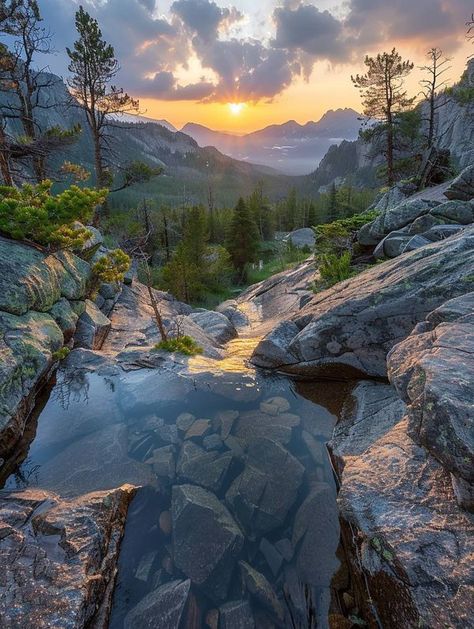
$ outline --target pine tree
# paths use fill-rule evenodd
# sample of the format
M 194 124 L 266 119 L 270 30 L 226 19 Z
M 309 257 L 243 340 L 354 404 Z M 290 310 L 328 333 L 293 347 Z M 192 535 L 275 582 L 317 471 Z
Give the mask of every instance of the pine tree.
M 391 52 L 379 53 L 375 58 L 366 56 L 365 63 L 367 70 L 366 74 L 353 76 L 351 80 L 361 93 L 364 107 L 364 115 L 379 123 L 367 132 L 367 137 L 371 139 L 383 136 L 385 147 L 383 151 L 386 163 L 386 176 L 388 185 L 392 186 L 395 180 L 394 156 L 395 146 L 395 132 L 396 116 L 408 110 L 416 99 L 407 97 L 407 93 L 404 89 L 404 80 L 410 73 L 415 65 L 411 62 L 403 59 L 394 47 Z
M 111 121 L 111 114 L 125 113 L 138 110 L 138 101 L 133 99 L 120 88 L 115 87 L 111 82 L 117 74 L 120 68 L 116 58 L 113 46 L 104 41 L 97 21 L 93 18 L 80 6 L 75 18 L 75 23 L 79 38 L 74 44 L 73 49 L 66 48 L 70 61 L 68 68 L 72 75 L 68 83 L 74 96 L 84 110 L 93 138 L 97 186 L 106 187 L 111 183 L 104 151 L 109 148 L 106 130 Z
M 248 263 L 256 261 L 259 248 L 259 236 L 257 227 L 251 214 L 243 198 L 240 198 L 234 210 L 230 224 L 227 242 L 227 249 L 230 254 L 232 262 L 237 274 L 238 281 L 243 283 L 246 278 L 246 271 Z

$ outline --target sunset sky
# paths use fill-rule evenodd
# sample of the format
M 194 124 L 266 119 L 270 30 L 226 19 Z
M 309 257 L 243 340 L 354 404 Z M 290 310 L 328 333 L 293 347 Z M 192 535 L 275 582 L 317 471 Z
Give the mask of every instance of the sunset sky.
M 213 128 L 241 133 L 291 119 L 302 122 L 319 119 L 327 109 L 342 107 L 361 109 L 358 93 L 350 82 L 350 74 L 363 71 L 363 56 L 396 47 L 419 66 L 423 64 L 426 51 L 433 46 L 439 46 L 453 59 L 449 76 L 453 81 L 459 78 L 472 47 L 465 39 L 465 23 L 474 10 L 474 0 L 320 0 L 314 2 L 293 0 L 82 0 L 83 7 L 99 20 L 105 38 L 113 44 L 122 68 L 117 82 L 131 94 L 140 98 L 142 112 L 147 116 L 166 119 L 179 128 L 187 122 L 197 122 Z M 66 77 L 68 65 L 63 50 L 75 40 L 74 13 L 80 3 L 73 0 L 44 0 L 40 3 L 45 21 L 51 29 L 57 54 L 48 61 L 52 70 Z M 418 68 L 408 84 L 411 94 L 417 93 L 420 74 Z

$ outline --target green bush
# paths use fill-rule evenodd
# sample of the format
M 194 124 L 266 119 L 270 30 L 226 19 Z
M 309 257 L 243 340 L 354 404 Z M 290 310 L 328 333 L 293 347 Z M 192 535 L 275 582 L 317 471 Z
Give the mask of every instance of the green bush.
M 53 361 L 59 361 L 63 360 L 69 355 L 71 350 L 67 347 L 65 346 L 53 353 L 52 356 Z
M 320 264 L 319 269 L 322 280 L 325 282 L 325 287 L 330 287 L 339 282 L 346 280 L 355 275 L 355 271 L 351 267 L 351 251 L 346 251 L 340 255 L 328 253 L 320 255 Z
M 94 209 L 98 204 L 103 203 L 107 195 L 107 190 L 95 190 L 73 186 L 58 195 L 51 195 L 51 181 L 45 181 L 37 185 L 25 184 L 20 188 L 5 186 L 0 186 L 0 230 L 16 240 L 29 240 L 44 246 L 54 244 L 61 246 L 64 240 L 69 247 L 71 235 L 73 240 L 77 237 L 64 231 L 65 225 L 72 230 L 74 221 L 85 223 L 89 222 L 92 217 Z
M 181 337 L 165 340 L 167 341 L 162 341 L 155 345 L 155 350 L 163 350 L 171 353 L 176 352 L 189 356 L 192 356 L 202 354 L 203 350 L 196 342 L 194 339 L 188 336 L 179 336 Z
M 354 215 L 348 218 L 339 219 L 331 223 L 318 225 L 314 229 L 316 237 L 316 248 L 318 254 L 331 253 L 341 253 L 350 249 L 356 232 L 366 224 L 374 220 L 379 215 L 378 211 L 372 211 Z
M 123 281 L 125 273 L 127 272 L 130 267 L 131 261 L 130 257 L 121 249 L 116 249 L 109 252 L 103 257 L 92 267 L 93 275 L 97 282 L 114 283 L 119 283 Z

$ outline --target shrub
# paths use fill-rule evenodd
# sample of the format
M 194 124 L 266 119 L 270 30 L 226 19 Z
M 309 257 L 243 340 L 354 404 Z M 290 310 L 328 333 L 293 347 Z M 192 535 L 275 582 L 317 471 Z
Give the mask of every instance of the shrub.
M 65 346 L 58 350 L 53 353 L 52 356 L 53 361 L 60 361 L 65 359 L 69 354 L 71 350 L 67 347 Z
M 353 276 L 355 272 L 351 267 L 351 251 L 346 251 L 340 255 L 334 254 L 322 254 L 320 257 L 320 265 L 319 269 L 322 280 L 324 280 L 326 287 L 330 287 L 339 282 L 346 280 Z
M 194 339 L 188 336 L 179 336 L 179 337 L 162 341 L 155 345 L 155 350 L 163 350 L 171 353 L 176 352 L 189 356 L 193 356 L 198 354 L 202 354 L 203 350 L 196 342 Z
M 350 249 L 356 232 L 362 227 L 373 220 L 379 215 L 378 211 L 373 210 L 342 219 L 337 220 L 331 223 L 318 225 L 314 229 L 316 237 L 316 248 L 318 253 L 342 253 L 346 250 Z
M 127 272 L 130 267 L 131 261 L 130 257 L 121 249 L 116 249 L 109 252 L 97 262 L 94 264 L 92 271 L 96 282 L 115 283 L 119 283 L 123 281 L 125 273 Z
M 59 244 L 64 238 L 68 244 L 72 233 L 66 234 L 60 230 L 66 226 L 72 229 L 74 221 L 86 223 L 91 219 L 94 209 L 98 204 L 103 203 L 107 195 L 107 190 L 82 189 L 74 185 L 56 196 L 51 194 L 51 181 L 45 181 L 37 185 L 25 184 L 20 188 L 5 186 L 0 186 L 0 230 L 16 240 L 29 240 L 44 246 L 52 244 Z
M 59 249 L 79 249 L 91 238 L 92 234 L 90 230 L 83 226 L 63 225 L 56 230 L 51 236 L 51 243 L 57 245 Z

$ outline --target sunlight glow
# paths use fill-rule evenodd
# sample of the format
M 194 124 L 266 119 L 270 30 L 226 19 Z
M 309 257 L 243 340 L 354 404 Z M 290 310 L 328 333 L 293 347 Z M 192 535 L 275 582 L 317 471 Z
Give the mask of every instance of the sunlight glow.
M 228 106 L 232 115 L 233 115 L 237 116 L 241 114 L 246 104 L 242 103 L 229 103 Z

